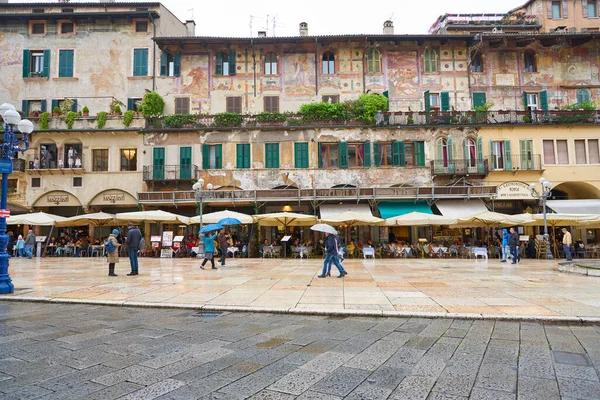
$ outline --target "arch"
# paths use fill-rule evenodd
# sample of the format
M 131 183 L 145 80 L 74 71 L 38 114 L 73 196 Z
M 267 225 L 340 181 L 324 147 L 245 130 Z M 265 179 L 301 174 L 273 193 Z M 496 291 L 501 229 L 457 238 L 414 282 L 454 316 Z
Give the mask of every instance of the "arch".
M 477 161 L 477 144 L 475 138 L 468 137 L 464 139 L 464 158 L 466 163 L 468 167 L 476 167 Z
M 326 75 L 329 74 L 335 74 L 335 57 L 334 53 L 330 51 L 327 51 L 323 53 L 322 58 L 322 74 Z
M 441 163 L 445 169 L 447 168 L 449 162 L 448 139 L 444 137 L 440 137 L 435 141 L 436 153 L 436 164 Z
M 577 103 L 580 104 L 585 103 L 590 101 L 590 91 L 586 89 L 578 89 L 576 95 Z
M 277 54 L 273 52 L 269 52 L 265 54 L 264 63 L 264 75 L 277 75 L 278 73 L 278 63 Z
M 127 191 L 121 189 L 115 188 L 110 188 L 102 191 L 93 196 L 88 205 L 89 206 L 106 206 L 137 205 L 137 198 L 133 195 Z
M 277 186 L 272 188 L 272 190 L 276 190 L 291 189 L 298 190 L 298 187 L 297 187 L 293 185 L 279 185 Z
M 533 50 L 528 50 L 524 52 L 523 56 L 523 60 L 524 72 L 537 72 L 536 54 Z
M 78 207 L 82 205 L 79 199 L 73 194 L 67 191 L 61 190 L 56 190 L 47 192 L 38 197 L 32 204 L 32 207 L 45 207 L 68 206 L 76 206 Z
M 564 199 L 562 193 L 566 194 L 566 198 L 570 200 L 596 199 L 600 199 L 600 188 L 586 182 L 576 181 L 574 182 L 565 182 L 557 185 L 552 188 L 552 197 L 558 199 Z M 557 192 L 563 192 L 561 193 L 554 193 Z
M 357 186 L 350 184 L 339 184 L 331 187 L 333 189 L 338 189 L 353 188 L 357 188 Z
M 436 51 L 430 48 L 426 48 L 423 53 L 424 73 L 433 73 L 438 72 L 438 56 Z
M 217 191 L 240 191 L 245 189 L 235 186 L 231 185 L 227 185 L 225 186 L 216 187 L 212 190 Z
M 476 73 L 482 73 L 483 71 L 483 61 L 481 53 L 478 51 L 474 51 L 471 55 L 471 72 Z
M 380 73 L 381 71 L 381 53 L 378 49 L 374 48 L 372 48 L 368 50 L 367 55 L 367 71 L 370 73 Z

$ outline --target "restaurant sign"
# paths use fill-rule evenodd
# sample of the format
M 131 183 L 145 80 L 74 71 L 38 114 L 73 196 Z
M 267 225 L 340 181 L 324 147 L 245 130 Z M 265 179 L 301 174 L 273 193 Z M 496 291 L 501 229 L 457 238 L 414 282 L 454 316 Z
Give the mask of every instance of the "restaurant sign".
M 115 190 L 111 190 L 99 194 L 93 199 L 90 205 L 134 205 L 138 203 L 135 198 L 129 194 L 123 191 Z
M 81 204 L 77 197 L 69 193 L 62 191 L 53 191 L 45 194 L 38 198 L 36 202 L 33 205 L 33 207 L 52 207 L 75 206 L 80 206 Z
M 514 181 L 512 182 L 508 182 L 498 185 L 497 190 L 497 200 L 535 200 L 532 194 L 532 191 L 529 185 L 522 182 Z

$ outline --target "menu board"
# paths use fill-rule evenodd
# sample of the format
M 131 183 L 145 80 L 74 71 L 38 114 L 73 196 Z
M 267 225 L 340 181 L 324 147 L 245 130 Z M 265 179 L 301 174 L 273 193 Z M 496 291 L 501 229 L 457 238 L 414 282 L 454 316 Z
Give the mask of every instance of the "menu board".
M 162 237 L 162 246 L 165 247 L 171 247 L 173 242 L 173 234 L 175 234 L 171 231 L 164 231 Z

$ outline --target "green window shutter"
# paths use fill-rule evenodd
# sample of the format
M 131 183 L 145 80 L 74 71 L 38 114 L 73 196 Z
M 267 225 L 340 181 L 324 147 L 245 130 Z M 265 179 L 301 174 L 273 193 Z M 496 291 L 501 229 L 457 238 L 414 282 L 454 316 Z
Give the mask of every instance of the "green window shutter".
M 180 147 L 180 155 L 179 172 L 180 170 L 179 179 L 192 179 L 192 170 L 191 166 L 192 162 L 191 156 L 192 148 L 188 146 L 184 147 Z
M 47 100 L 43 99 L 45 100 L 41 100 L 41 112 L 46 112 L 47 110 Z
M 168 76 L 168 55 L 166 52 L 162 52 L 160 56 L 160 75 L 163 76 Z
M 232 76 L 236 75 L 236 51 L 234 50 L 230 50 L 229 57 L 229 75 Z
M 59 50 L 59 77 L 73 77 L 73 73 L 74 51 L 72 50 Z
M 548 94 L 547 90 L 542 90 L 544 91 L 539 92 L 540 105 L 541 109 L 547 112 L 549 108 L 548 105 Z
M 66 55 L 66 50 L 60 50 L 59 53 L 59 77 L 65 77 L 66 72 L 65 71 L 66 61 L 65 63 Z
M 78 103 L 77 99 L 70 99 L 74 102 L 73 103 L 71 107 L 71 111 L 76 112 L 77 112 L 78 104 Z
M 236 147 L 237 163 L 236 165 L 238 169 L 246 168 L 250 168 L 250 144 L 237 144 Z
M 43 51 L 43 77 L 49 78 L 50 74 L 50 50 L 47 49 Z
M 135 100 L 132 98 L 128 98 L 127 101 L 127 110 L 134 110 L 135 104 L 134 106 Z
M 319 168 L 323 167 L 322 156 L 322 147 L 321 143 L 318 143 L 318 166 Z
M 389 91 L 387 90 L 382 93 L 382 94 L 385 98 L 386 96 L 386 111 L 389 111 Z
M 148 49 L 142 49 L 142 53 L 141 59 L 142 57 L 141 63 L 142 61 L 141 70 L 141 76 L 148 76 Z
M 348 152 L 347 143 L 345 142 L 339 142 L 338 145 L 338 163 L 340 168 L 348 168 Z
M 484 168 L 483 147 L 483 141 L 482 137 L 478 137 L 476 141 L 477 163 L 478 173 L 483 173 Z
M 22 100 L 22 111 L 25 117 L 27 117 L 29 113 L 29 107 L 28 100 Z
M 243 144 L 237 144 L 236 147 L 236 168 L 240 169 L 243 168 Z
M 425 166 L 425 159 L 424 142 L 422 141 L 416 141 L 418 142 L 414 142 L 415 160 L 415 166 L 420 167 Z
M 296 143 L 294 144 L 295 150 L 295 168 L 308 168 L 308 143 Z
M 493 157 L 494 155 L 494 143 L 490 138 L 490 157 Z
M 148 49 L 134 49 L 134 76 L 148 76 Z
M 424 92 L 424 100 L 425 110 L 426 112 L 430 112 L 431 111 L 431 107 L 430 94 L 429 90 Z
M 378 142 L 374 142 L 376 143 L 373 143 L 373 147 L 374 163 L 375 167 L 379 167 L 381 163 L 380 147 Z
M 525 109 L 526 110 L 528 106 L 528 97 L 526 92 L 523 92 L 524 107 Z
M 371 167 L 371 142 L 365 142 L 364 145 L 364 160 L 363 164 L 365 168 Z
M 209 145 L 207 144 L 202 144 L 202 168 L 206 170 L 207 169 L 209 169 Z
M 397 167 L 404 167 L 405 165 L 405 149 L 404 142 L 402 141 L 397 141 L 392 143 L 392 153 L 393 165 Z
M 406 165 L 405 145 L 404 141 L 400 141 L 398 142 L 399 160 L 399 166 L 401 167 L 405 167 Z
M 266 168 L 279 168 L 279 143 L 266 143 L 265 146 L 265 154 L 266 158 L 265 162 Z
M 24 78 L 25 78 L 29 77 L 30 69 L 30 50 L 24 48 L 23 53 L 23 68 L 22 73 Z
M 473 93 L 473 107 L 479 107 L 485 105 L 486 101 L 487 103 L 486 97 L 486 93 Z
M 215 149 L 216 157 L 216 168 L 218 169 L 222 169 L 222 162 L 223 164 L 222 155 L 222 144 L 217 144 L 219 145 L 215 145 L 216 151 Z
M 158 180 L 164 180 L 164 174 L 165 152 L 165 148 L 153 148 L 153 179 Z
M 180 52 L 176 52 L 174 55 L 174 76 L 180 76 L 181 72 L 181 54 Z
M 450 97 L 448 92 L 441 92 L 440 96 L 441 104 L 441 111 L 450 111 Z
M 220 76 L 224 75 L 223 74 L 223 54 L 222 52 L 218 52 L 216 53 L 215 62 L 216 68 L 215 75 Z
M 53 112 L 55 107 L 58 107 L 59 105 L 59 103 L 57 99 L 52 99 L 51 102 L 51 112 Z
M 448 164 L 448 168 L 450 172 L 454 172 L 455 167 L 454 154 L 454 145 L 452 137 L 447 138 L 447 146 Z
M 509 140 L 505 140 L 504 143 L 504 160 L 505 170 L 512 170 L 512 158 L 511 145 L 511 141 Z

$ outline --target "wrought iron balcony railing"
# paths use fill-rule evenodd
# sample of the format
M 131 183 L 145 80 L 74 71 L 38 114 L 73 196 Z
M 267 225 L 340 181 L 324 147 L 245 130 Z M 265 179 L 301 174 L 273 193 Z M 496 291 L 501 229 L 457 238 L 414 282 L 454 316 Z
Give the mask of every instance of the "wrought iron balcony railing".
M 189 164 L 191 165 L 149 165 L 143 167 L 143 181 L 194 181 L 198 179 L 198 166 Z

